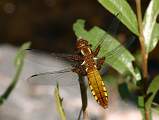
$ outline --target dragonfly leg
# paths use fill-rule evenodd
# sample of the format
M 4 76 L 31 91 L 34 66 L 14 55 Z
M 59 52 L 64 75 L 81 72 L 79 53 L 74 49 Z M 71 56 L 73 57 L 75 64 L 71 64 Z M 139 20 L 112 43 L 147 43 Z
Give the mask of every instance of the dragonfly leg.
M 95 57 L 97 56 L 99 52 L 101 47 L 100 46 L 99 44 L 95 51 L 93 51 L 94 58 Z
M 84 59 L 84 57 L 80 55 L 70 55 L 72 56 L 67 56 L 66 60 L 67 59 L 70 61 L 77 61 L 82 62 Z
M 75 72 L 80 75 L 85 76 L 87 75 L 85 68 L 85 66 L 83 65 L 78 65 L 74 66 L 75 67 L 71 70 L 74 72 Z
M 105 61 L 105 57 L 103 57 L 97 60 L 97 69 L 100 70 Z

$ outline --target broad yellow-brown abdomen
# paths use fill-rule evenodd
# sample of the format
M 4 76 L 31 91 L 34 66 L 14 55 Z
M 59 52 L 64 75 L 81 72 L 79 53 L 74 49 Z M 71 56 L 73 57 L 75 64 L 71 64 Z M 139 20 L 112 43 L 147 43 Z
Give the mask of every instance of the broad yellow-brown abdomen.
M 88 70 L 87 73 L 88 81 L 92 94 L 96 100 L 103 108 L 107 108 L 108 102 L 108 96 L 106 88 L 104 83 L 98 70 L 96 69 L 92 69 L 94 70 Z

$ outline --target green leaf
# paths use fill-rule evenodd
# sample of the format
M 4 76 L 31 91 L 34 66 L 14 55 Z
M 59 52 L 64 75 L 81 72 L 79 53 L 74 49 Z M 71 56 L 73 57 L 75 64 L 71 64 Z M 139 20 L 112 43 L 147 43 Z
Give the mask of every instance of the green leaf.
M 29 42 L 26 43 L 22 45 L 22 46 L 17 53 L 16 56 L 14 63 L 15 63 L 16 67 L 21 66 L 19 65 L 23 62 L 24 58 L 25 54 L 26 56 L 26 49 L 28 49 L 31 43 Z
M 143 23 L 144 27 L 143 32 L 145 40 L 145 44 L 147 53 L 151 52 L 155 47 L 156 46 L 159 39 L 159 25 L 156 21 L 157 17 L 159 13 L 159 0 L 151 0 L 151 1 L 147 9 L 144 17 L 144 21 Z
M 137 24 L 137 20 L 136 16 L 133 11 L 129 5 L 126 0 L 98 0 L 102 6 L 103 6 L 110 12 L 115 15 L 118 14 L 117 18 L 132 32 L 137 35 L 139 35 Z
M 148 88 L 147 93 L 147 95 L 150 95 L 146 102 L 146 107 L 147 109 L 151 109 L 151 105 L 155 96 L 156 95 L 158 90 L 159 90 L 159 84 L 158 86 L 159 82 L 159 74 L 156 78 L 155 76 L 155 80 L 154 78 Z
M 144 103 L 144 97 L 142 96 L 138 96 L 138 107 L 140 110 L 142 114 L 143 118 L 143 120 L 146 120 L 145 116 Z
M 25 53 L 26 55 L 25 50 L 29 48 L 30 44 L 30 42 L 28 42 L 22 45 L 22 46 L 18 51 L 16 55 L 15 61 L 16 69 L 16 73 L 11 83 L 3 94 L 1 95 L 0 100 L 0 105 L 3 104 L 3 103 L 9 96 L 15 87 L 17 82 L 18 82 L 21 72 L 23 67 L 25 55 Z
M 73 30 L 74 30 L 76 35 L 78 38 L 82 38 L 86 40 L 91 44 L 92 44 L 92 49 L 94 50 L 101 41 L 102 39 L 103 41 L 102 45 L 101 43 L 101 48 L 99 53 L 98 56 L 99 57 L 103 57 L 103 55 L 106 59 L 105 58 L 105 63 L 109 64 L 110 65 L 116 70 L 120 73 L 122 74 L 127 71 L 128 71 L 137 79 L 136 74 L 133 67 L 132 62 L 134 59 L 134 58 L 129 51 L 122 46 L 117 40 L 102 29 L 96 26 L 94 27 L 90 30 L 89 31 L 85 30 L 84 26 L 85 22 L 84 20 L 79 19 L 73 26 Z M 120 49 L 117 49 L 118 48 Z
M 145 116 L 146 112 L 145 114 L 146 110 L 145 112 L 145 101 L 143 96 L 138 96 L 138 107 L 140 110 L 142 114 L 143 118 L 143 120 L 147 120 Z M 152 114 L 151 110 L 148 110 L 148 111 L 150 115 L 149 116 L 149 120 L 152 120 Z
M 144 97 L 143 96 L 139 96 L 138 99 L 138 106 L 139 108 L 143 108 L 144 110 Z
M 141 74 L 139 69 L 136 65 L 135 70 L 135 71 L 137 79 L 132 79 L 132 81 L 137 87 L 137 84 L 140 80 L 141 82 Z
M 54 91 L 54 94 L 56 102 L 56 106 L 58 111 L 60 115 L 60 120 L 66 120 L 66 117 L 65 112 L 62 105 L 62 98 L 60 96 L 59 91 L 59 87 L 57 83 L 57 86 Z

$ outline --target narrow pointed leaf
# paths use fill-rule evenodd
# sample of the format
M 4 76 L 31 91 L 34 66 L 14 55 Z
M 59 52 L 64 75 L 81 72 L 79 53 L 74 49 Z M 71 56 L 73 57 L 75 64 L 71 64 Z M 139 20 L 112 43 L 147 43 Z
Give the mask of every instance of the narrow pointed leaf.
M 159 74 L 156 78 L 155 76 L 155 80 L 154 78 L 148 88 L 147 93 L 149 95 L 151 96 L 147 99 L 146 103 L 146 106 L 149 110 L 151 107 L 151 105 L 155 96 L 157 93 L 158 90 L 159 92 Z
M 14 76 L 12 81 L 6 90 L 0 97 L 0 105 L 3 104 L 3 103 L 9 96 L 15 87 L 19 79 L 20 75 L 21 74 L 24 62 L 25 55 L 26 53 L 25 54 L 25 49 L 28 49 L 30 45 L 30 42 L 23 44 L 22 46 L 18 51 L 16 55 L 15 62 L 16 72 Z
M 110 65 L 120 73 L 125 73 L 123 72 L 129 71 L 136 79 L 136 73 L 135 75 L 134 69 L 132 65 L 132 60 L 133 62 L 134 58 L 128 50 L 124 48 L 125 47 L 119 44 L 118 40 L 117 40 L 102 29 L 96 26 L 91 29 L 92 30 L 86 31 L 84 27 L 85 21 L 80 19 L 81 20 L 77 20 L 77 21 L 73 26 L 73 28 L 77 37 L 79 38 L 82 37 L 82 38 L 87 40 L 91 45 L 92 43 L 92 47 L 94 50 L 96 46 L 103 38 L 103 43 L 101 44 L 101 48 L 99 53 L 99 57 L 105 56 L 106 58 L 105 63 L 109 64 Z M 118 54 L 113 54 L 112 57 L 108 58 L 110 57 L 106 54 L 118 47 L 119 45 L 121 48 Z M 103 37 L 104 35 L 104 39 Z
M 98 0 L 101 5 L 105 7 L 108 11 L 115 15 L 118 14 L 118 16 L 117 16 L 120 21 L 132 32 L 137 35 L 140 33 L 138 33 L 137 20 L 136 16 L 133 11 L 129 5 L 126 0 Z
M 145 39 L 145 44 L 147 53 L 151 52 L 155 47 L 156 46 L 159 39 L 159 25 L 156 21 L 157 17 L 159 14 L 159 0 L 151 0 L 151 2 L 150 2 L 148 7 L 146 11 L 146 13 L 144 17 L 144 23 L 143 21 L 144 26 L 144 30 L 143 32 Z
M 26 42 L 28 43 L 23 44 L 21 48 L 19 50 L 16 55 L 15 61 L 14 61 L 17 68 L 19 66 L 20 64 L 21 63 L 22 63 L 24 59 L 24 57 L 26 54 L 26 49 L 28 49 L 31 43 L 30 42 Z
M 66 117 L 65 112 L 62 105 L 62 98 L 60 97 L 58 83 L 57 86 L 54 91 L 54 93 L 56 104 L 57 109 L 60 116 L 60 120 L 66 120 Z

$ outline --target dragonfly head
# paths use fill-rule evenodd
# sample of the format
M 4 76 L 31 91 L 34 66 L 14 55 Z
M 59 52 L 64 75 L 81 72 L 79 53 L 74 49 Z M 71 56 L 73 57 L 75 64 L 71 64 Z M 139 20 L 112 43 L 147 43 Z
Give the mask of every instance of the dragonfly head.
M 77 49 L 81 49 L 86 46 L 88 46 L 88 41 L 83 39 L 80 39 L 78 40 L 76 45 Z

